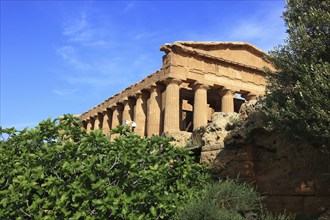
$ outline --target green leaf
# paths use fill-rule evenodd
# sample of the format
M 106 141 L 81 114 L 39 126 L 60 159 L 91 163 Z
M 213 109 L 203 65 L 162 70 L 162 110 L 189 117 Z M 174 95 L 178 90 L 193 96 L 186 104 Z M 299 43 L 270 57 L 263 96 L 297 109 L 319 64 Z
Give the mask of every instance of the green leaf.
M 155 207 L 153 206 L 151 206 L 150 208 L 150 212 L 155 218 L 157 215 L 157 211 Z

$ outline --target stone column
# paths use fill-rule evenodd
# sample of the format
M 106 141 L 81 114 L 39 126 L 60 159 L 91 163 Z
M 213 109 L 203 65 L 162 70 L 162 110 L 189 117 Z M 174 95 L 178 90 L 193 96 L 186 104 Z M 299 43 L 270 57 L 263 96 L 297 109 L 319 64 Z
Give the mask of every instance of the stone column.
M 129 100 L 130 99 L 124 99 L 122 102 L 123 106 L 123 109 L 122 120 L 124 124 L 124 120 L 126 120 L 130 122 L 132 121 L 131 110 L 131 106 Z
M 150 93 L 150 97 L 148 101 L 147 114 L 147 135 L 149 138 L 153 134 L 159 135 L 160 133 L 160 123 L 161 105 L 161 101 L 160 88 L 156 86 L 151 86 L 149 89 Z
M 137 126 L 136 127 L 134 131 L 137 134 L 141 136 L 144 136 L 146 132 L 146 122 L 147 104 L 146 95 L 141 92 L 140 92 L 136 94 L 136 104 L 134 110 L 134 121 L 135 121 Z
M 86 131 L 89 133 L 92 129 L 92 127 L 91 120 L 88 120 L 86 121 L 87 125 Z
M 117 126 L 122 124 L 122 106 L 118 104 L 115 106 L 111 107 L 112 113 L 113 111 L 112 116 L 112 122 L 111 129 L 113 129 L 117 127 Z M 118 135 L 119 134 L 111 134 L 110 140 L 113 141 Z
M 222 106 L 221 111 L 224 112 L 234 112 L 234 92 L 228 89 L 224 90 L 219 93 L 222 95 L 221 104 L 222 102 L 221 108 Z
M 100 127 L 100 121 L 98 113 L 94 118 L 94 130 L 101 128 Z
M 167 84 L 165 98 L 165 106 L 164 127 L 164 132 L 169 131 L 180 131 L 180 89 L 179 85 L 182 83 L 181 80 L 175 79 L 170 79 L 165 82 Z
M 111 121 L 110 118 L 109 112 L 106 108 L 106 110 L 102 112 L 103 116 L 102 126 L 102 130 L 103 134 L 109 134 L 110 130 Z
M 111 107 L 112 113 L 113 111 L 112 118 L 112 122 L 111 129 L 115 128 L 119 125 L 121 125 L 121 106 L 119 106 L 118 104 L 115 106 Z
M 208 117 L 208 113 L 207 94 L 208 86 L 198 83 L 194 85 L 194 97 L 193 116 L 193 122 L 194 128 L 195 128 L 206 125 L 207 123 Z

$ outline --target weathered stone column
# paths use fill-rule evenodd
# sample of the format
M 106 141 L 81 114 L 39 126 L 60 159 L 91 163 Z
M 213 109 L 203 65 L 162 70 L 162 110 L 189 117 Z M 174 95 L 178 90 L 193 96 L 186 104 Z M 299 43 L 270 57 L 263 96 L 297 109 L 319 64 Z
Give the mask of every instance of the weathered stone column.
M 117 127 L 117 126 L 122 124 L 122 106 L 120 104 L 116 104 L 118 105 L 111 107 L 112 113 L 113 111 L 112 118 L 112 124 L 111 129 L 113 129 Z M 110 138 L 112 142 L 118 135 L 119 134 L 117 134 L 111 134 L 111 138 Z
M 89 121 L 90 127 L 89 131 L 94 130 L 95 126 L 94 120 L 95 121 L 94 117 L 90 117 Z
M 159 135 L 160 133 L 160 125 L 161 105 L 161 99 L 160 88 L 157 86 L 151 86 L 149 89 L 150 93 L 150 97 L 148 101 L 147 114 L 147 135 L 149 138 L 153 134 Z
M 206 125 L 207 123 L 208 117 L 208 113 L 207 94 L 208 86 L 198 83 L 194 85 L 194 97 L 193 116 L 193 120 L 194 128 L 195 128 Z
M 121 117 L 122 117 L 121 113 L 122 113 L 121 109 L 122 109 L 120 105 L 116 104 L 118 105 L 111 107 L 112 113 L 113 111 L 112 118 L 112 122 L 111 129 L 115 128 L 119 125 L 121 125 Z
M 89 133 L 92 129 L 92 127 L 91 120 L 88 120 L 86 121 L 87 125 L 86 131 Z
M 100 127 L 100 121 L 98 113 L 94 118 L 94 130 L 101 128 Z
M 137 134 L 141 136 L 144 136 L 146 132 L 146 122 L 147 104 L 146 95 L 141 92 L 140 92 L 136 94 L 136 104 L 134 110 L 134 121 L 135 121 L 137 126 L 136 127 L 134 131 Z
M 164 132 L 169 131 L 179 131 L 180 129 L 180 89 L 179 85 L 182 83 L 181 80 L 175 79 L 170 79 L 164 82 L 167 84 L 165 98 L 165 106 L 164 127 Z
M 219 93 L 222 95 L 221 104 L 222 102 L 221 108 L 222 106 L 221 111 L 224 112 L 234 112 L 234 92 L 228 89 L 224 90 Z
M 109 134 L 110 130 L 110 127 L 111 123 L 109 111 L 107 109 L 101 113 L 103 113 L 102 129 L 103 134 Z
M 134 120 L 132 118 L 131 111 L 131 107 L 130 103 L 131 104 L 129 99 L 124 99 L 122 102 L 123 106 L 123 110 L 122 119 L 124 124 L 124 120 L 130 121 Z

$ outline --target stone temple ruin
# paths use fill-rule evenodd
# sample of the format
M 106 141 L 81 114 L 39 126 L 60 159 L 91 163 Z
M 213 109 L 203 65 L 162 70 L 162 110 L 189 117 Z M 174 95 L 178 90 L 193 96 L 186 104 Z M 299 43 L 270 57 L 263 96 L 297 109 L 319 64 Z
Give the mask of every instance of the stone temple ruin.
M 200 126 L 206 125 L 214 112 L 237 112 L 244 100 L 252 100 L 264 95 L 266 82 L 262 72 L 264 67 L 274 70 L 270 63 L 264 60 L 265 53 L 251 44 L 240 42 L 176 42 L 161 46 L 160 50 L 165 52 L 162 68 L 139 82 L 132 85 L 79 116 L 83 123 L 83 127 L 88 131 L 100 128 L 107 134 L 114 128 L 125 121 L 135 121 L 136 125 L 135 132 L 142 136 L 158 135 L 168 131 L 190 131 Z

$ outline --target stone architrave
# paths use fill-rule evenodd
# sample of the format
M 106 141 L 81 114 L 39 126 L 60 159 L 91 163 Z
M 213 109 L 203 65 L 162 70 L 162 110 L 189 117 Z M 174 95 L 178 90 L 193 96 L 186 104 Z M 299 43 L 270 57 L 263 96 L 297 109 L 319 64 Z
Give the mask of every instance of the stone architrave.
M 171 131 L 179 131 L 180 129 L 180 89 L 179 85 L 182 83 L 181 80 L 175 79 L 170 79 L 164 82 L 167 84 L 165 98 L 165 106 L 164 127 L 164 132 Z
M 147 136 L 149 137 L 153 135 L 154 134 L 159 135 L 160 133 L 160 127 L 161 123 L 160 119 L 161 111 L 161 97 L 160 88 L 154 85 L 149 88 L 150 93 L 150 97 L 148 101 L 147 114 Z
M 221 102 L 221 111 L 224 112 L 234 112 L 234 92 L 232 90 L 226 89 L 220 92 L 221 97 L 222 95 Z
M 146 132 L 146 128 L 147 104 L 146 95 L 141 92 L 140 92 L 136 94 L 136 104 L 134 110 L 134 119 L 136 123 L 136 127 L 134 131 L 137 134 L 141 136 L 144 136 Z
M 196 83 L 194 87 L 194 99 L 193 116 L 193 120 L 194 128 L 195 128 L 206 125 L 207 124 L 208 116 L 208 112 L 207 95 L 207 91 L 209 87 L 200 83 Z

